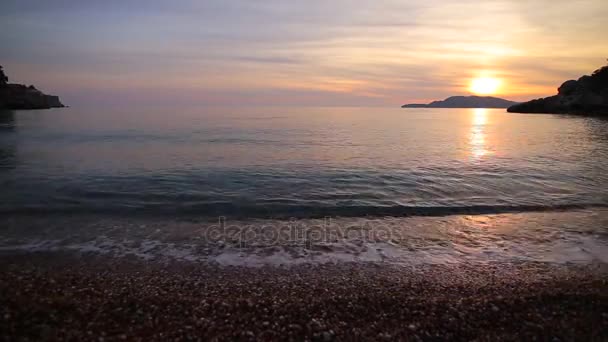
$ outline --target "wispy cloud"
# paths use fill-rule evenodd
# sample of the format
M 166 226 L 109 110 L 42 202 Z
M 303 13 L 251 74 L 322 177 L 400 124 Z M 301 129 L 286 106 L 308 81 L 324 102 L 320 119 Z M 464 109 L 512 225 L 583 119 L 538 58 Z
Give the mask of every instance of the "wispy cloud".
M 379 104 L 394 105 L 409 101 L 422 101 L 465 93 L 470 79 L 480 74 L 490 74 L 504 79 L 503 96 L 521 100 L 551 94 L 560 81 L 594 70 L 608 55 L 608 8 L 603 0 L 564 1 L 560 0 L 518 1 L 426 0 L 414 1 L 382 0 L 374 1 L 352 0 L 289 2 L 278 0 L 257 1 L 231 0 L 166 2 L 162 1 L 111 0 L 103 2 L 8 0 L 0 4 L 0 57 L 12 79 L 39 85 L 44 89 L 61 94 L 71 103 L 99 100 L 110 101 L 124 94 L 137 98 L 154 98 L 158 94 L 172 92 L 187 94 L 188 102 L 232 103 L 236 101 L 298 103 L 309 100 L 327 104 Z

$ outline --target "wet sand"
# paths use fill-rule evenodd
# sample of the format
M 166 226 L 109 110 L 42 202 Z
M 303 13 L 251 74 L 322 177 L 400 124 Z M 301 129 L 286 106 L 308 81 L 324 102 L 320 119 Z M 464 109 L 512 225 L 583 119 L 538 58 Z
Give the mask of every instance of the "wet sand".
M 181 261 L 149 262 L 127 257 L 116 258 L 60 252 L 28 253 L 10 253 L 0 254 L 0 335 L 2 340 L 164 340 L 187 339 L 218 340 L 499 340 L 570 340 L 599 341 L 608 339 L 608 271 L 605 264 L 559 266 L 539 263 L 434 265 L 407 267 L 378 263 L 353 263 L 252 268 L 219 266 L 208 263 L 192 263 Z

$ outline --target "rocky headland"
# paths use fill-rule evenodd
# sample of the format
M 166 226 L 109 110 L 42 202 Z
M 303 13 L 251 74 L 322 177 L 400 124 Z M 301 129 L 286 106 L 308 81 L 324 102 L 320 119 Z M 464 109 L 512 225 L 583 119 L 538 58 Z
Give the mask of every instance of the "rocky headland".
M 8 78 L 5 74 L 1 66 L 0 67 L 0 109 L 43 109 L 64 107 L 58 96 L 48 95 L 35 88 L 33 85 L 28 86 L 20 84 L 14 84 L 8 83 Z
M 508 112 L 519 113 L 543 113 L 562 114 L 591 115 L 608 116 L 608 65 L 593 72 L 592 75 L 586 75 L 581 77 L 577 80 L 569 80 L 563 83 L 558 89 L 558 94 L 553 96 L 537 99 L 514 105 L 508 108 Z
M 441 101 L 434 101 L 428 104 L 407 104 L 402 106 L 402 108 L 506 108 L 515 104 L 518 102 L 515 102 L 499 98 L 487 96 L 484 97 L 480 96 L 453 96 Z

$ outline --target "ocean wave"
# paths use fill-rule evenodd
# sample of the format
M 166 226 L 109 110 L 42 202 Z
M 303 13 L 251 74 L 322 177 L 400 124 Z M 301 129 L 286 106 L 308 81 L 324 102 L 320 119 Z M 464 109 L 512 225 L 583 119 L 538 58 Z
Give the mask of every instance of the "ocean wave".
M 305 263 L 370 262 L 390 263 L 411 266 L 426 264 L 513 262 L 527 261 L 549 263 L 608 263 L 608 209 L 592 209 L 486 215 L 457 215 L 442 217 L 362 218 L 308 219 L 291 220 L 255 219 L 238 220 L 230 218 L 213 222 L 189 220 L 183 218 L 83 216 L 76 215 L 12 217 L 1 221 L 5 227 L 0 230 L 0 253 L 58 251 L 160 260 L 180 260 L 245 266 L 290 265 Z
M 241 219 L 252 218 L 269 218 L 278 219 L 301 218 L 345 217 L 393 217 L 426 216 L 479 215 L 528 212 L 544 212 L 600 208 L 608 208 L 608 203 L 569 203 L 544 205 L 540 204 L 514 205 L 472 205 L 450 206 L 406 206 L 402 205 L 380 206 L 361 205 L 341 206 L 326 206 L 277 204 L 267 205 L 242 205 L 230 202 L 217 202 L 182 205 L 168 205 L 164 203 L 152 204 L 92 205 L 67 204 L 59 206 L 55 204 L 47 204 L 38 206 L 16 207 L 0 207 L 0 215 L 11 215 L 22 214 L 27 215 L 50 214 L 101 214 L 110 215 L 179 216 L 216 218 L 222 216 Z

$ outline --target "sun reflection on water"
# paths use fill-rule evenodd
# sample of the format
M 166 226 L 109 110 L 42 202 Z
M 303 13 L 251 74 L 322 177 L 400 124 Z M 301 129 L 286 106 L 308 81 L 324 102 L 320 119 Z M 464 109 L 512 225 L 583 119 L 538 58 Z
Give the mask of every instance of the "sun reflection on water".
M 488 116 L 487 109 L 483 108 L 474 108 L 472 115 L 472 122 L 470 136 L 470 143 L 471 155 L 474 160 L 479 160 L 483 157 L 487 155 L 489 152 L 486 147 L 486 137 L 485 128 L 488 122 Z

